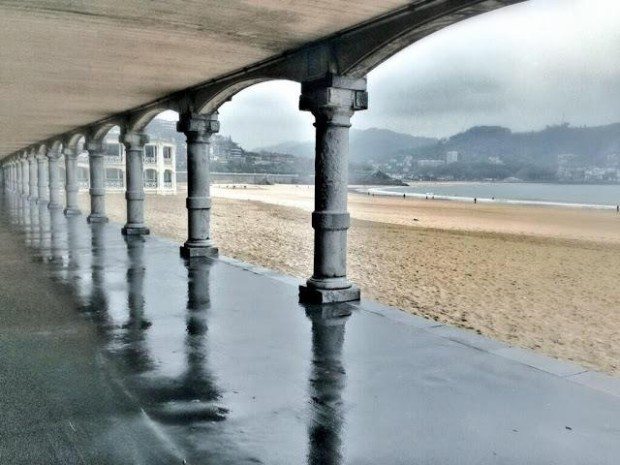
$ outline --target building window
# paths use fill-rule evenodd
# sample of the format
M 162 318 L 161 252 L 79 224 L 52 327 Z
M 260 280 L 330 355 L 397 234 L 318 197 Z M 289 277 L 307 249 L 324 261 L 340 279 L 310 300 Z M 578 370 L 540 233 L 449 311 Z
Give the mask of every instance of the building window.
M 168 146 L 164 146 L 163 149 L 163 156 L 165 160 L 168 160 L 172 158 L 172 147 Z
M 153 169 L 147 169 L 144 173 L 144 187 L 147 188 L 157 188 L 157 171 Z
M 123 173 L 121 170 L 117 169 L 107 169 L 106 172 L 106 180 L 115 180 L 113 181 L 122 180 L 123 178 Z
M 154 163 L 156 162 L 157 152 L 157 146 L 155 145 L 146 145 L 144 151 L 145 164 L 146 163 Z
M 173 182 L 172 181 L 172 173 L 170 170 L 166 170 L 165 172 L 164 170 L 164 182 L 169 183 Z
M 121 153 L 120 148 L 120 144 L 118 143 L 105 143 L 104 146 L 105 154 L 109 156 L 113 156 L 118 157 Z

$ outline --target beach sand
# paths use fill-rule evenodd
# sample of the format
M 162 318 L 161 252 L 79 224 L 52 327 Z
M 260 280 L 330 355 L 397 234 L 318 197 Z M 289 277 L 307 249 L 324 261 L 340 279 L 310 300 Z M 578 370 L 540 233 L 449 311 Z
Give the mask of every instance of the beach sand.
M 349 234 L 348 276 L 361 287 L 364 296 L 439 321 L 474 330 L 493 338 L 614 374 L 620 374 L 620 216 L 614 212 L 563 208 L 496 205 L 349 195 L 352 224 Z M 313 188 L 306 186 L 279 186 L 213 187 L 213 237 L 222 254 L 303 278 L 312 274 L 312 232 L 309 213 L 312 209 Z M 180 192 L 175 196 L 147 196 L 145 207 L 146 220 L 153 233 L 182 243 L 186 237 L 185 192 Z M 107 194 L 107 209 L 111 220 L 125 221 L 125 202 L 123 194 Z M 88 197 L 81 193 L 82 208 L 87 211 Z

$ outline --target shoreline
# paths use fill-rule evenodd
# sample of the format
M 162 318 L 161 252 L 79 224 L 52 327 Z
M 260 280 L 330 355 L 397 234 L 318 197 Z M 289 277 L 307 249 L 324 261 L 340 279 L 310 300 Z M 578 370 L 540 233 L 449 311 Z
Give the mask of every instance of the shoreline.
M 432 201 L 437 200 L 463 202 L 464 203 L 482 203 L 504 205 L 519 205 L 545 207 L 552 207 L 581 209 L 604 210 L 617 211 L 619 205 L 560 202 L 537 200 L 524 200 L 497 198 L 457 196 L 445 195 L 430 193 L 401 192 L 386 190 L 388 188 L 399 188 L 414 187 L 413 186 L 390 186 L 351 188 L 351 191 L 364 195 L 372 195 L 390 197 L 412 198 Z M 464 182 L 460 184 L 473 184 L 470 182 Z M 451 185 L 458 184 L 450 182 Z M 513 184 L 522 184 L 520 183 L 510 183 Z

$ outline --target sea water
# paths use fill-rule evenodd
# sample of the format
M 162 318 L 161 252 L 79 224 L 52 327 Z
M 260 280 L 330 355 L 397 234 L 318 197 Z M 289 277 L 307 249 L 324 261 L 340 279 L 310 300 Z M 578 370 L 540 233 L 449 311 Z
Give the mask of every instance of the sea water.
M 493 203 L 500 203 L 564 206 L 607 209 L 616 208 L 620 203 L 620 184 L 606 185 L 582 184 L 521 183 L 463 182 L 443 182 L 439 183 L 421 182 L 401 187 L 387 187 L 373 188 L 369 190 L 372 194 L 379 195 L 402 196 L 443 200 L 452 200 L 473 202 L 475 198 L 478 202 Z

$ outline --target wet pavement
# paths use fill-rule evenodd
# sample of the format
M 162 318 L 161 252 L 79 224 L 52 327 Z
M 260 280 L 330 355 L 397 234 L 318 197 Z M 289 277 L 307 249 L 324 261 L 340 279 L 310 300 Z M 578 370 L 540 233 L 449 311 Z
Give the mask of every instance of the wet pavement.
M 182 261 L 176 243 L 156 238 L 123 238 L 118 224 L 87 224 L 84 217 L 70 217 L 7 194 L 0 201 L 0 464 L 521 464 L 620 464 L 620 391 L 617 378 L 611 378 L 369 302 L 319 307 L 298 305 L 296 280 L 227 259 Z

